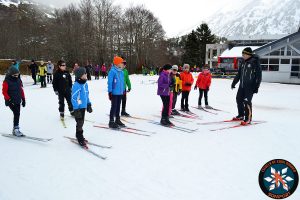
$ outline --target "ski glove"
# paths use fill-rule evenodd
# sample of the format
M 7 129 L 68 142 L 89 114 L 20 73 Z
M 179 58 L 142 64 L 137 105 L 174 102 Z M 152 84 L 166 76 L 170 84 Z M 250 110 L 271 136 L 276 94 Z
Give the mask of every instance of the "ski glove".
M 210 88 L 208 86 L 207 90 L 208 92 Z
M 110 92 L 108 93 L 109 99 L 110 100 L 112 100 L 112 93 Z
M 82 115 L 80 109 L 76 109 L 78 110 L 74 110 L 74 117 L 78 119 L 82 118 Z
M 25 107 L 26 106 L 26 102 L 25 99 L 22 99 L 22 107 Z
M 232 89 L 236 88 L 235 87 L 235 84 L 232 83 L 231 88 Z
M 9 100 L 5 100 L 5 105 L 8 106 L 14 106 L 14 104 L 11 100 L 10 98 Z
M 87 111 L 88 113 L 92 113 L 93 111 L 93 110 L 90 103 L 87 105 Z
M 260 88 L 256 87 L 253 91 L 254 93 L 258 93 L 258 89 Z
M 195 84 L 194 90 L 197 90 L 197 86 Z
M 131 90 L 132 89 L 128 89 L 127 92 L 129 93 Z
M 58 91 L 55 91 L 55 94 L 58 95 L 59 95 Z
M 185 86 L 192 86 L 192 84 L 190 83 L 185 83 Z
M 182 90 L 180 89 L 179 88 L 178 95 L 179 96 L 181 94 Z

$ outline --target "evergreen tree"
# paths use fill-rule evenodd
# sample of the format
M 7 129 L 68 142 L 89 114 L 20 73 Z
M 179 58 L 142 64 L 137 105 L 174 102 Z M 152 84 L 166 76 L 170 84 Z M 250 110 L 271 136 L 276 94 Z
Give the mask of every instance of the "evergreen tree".
M 185 52 L 184 52 L 182 60 L 183 60 L 183 63 L 187 63 L 191 65 L 189 66 L 199 65 L 201 60 L 200 61 L 199 41 L 197 37 L 197 35 L 194 30 L 187 36 L 186 42 L 184 48 Z
M 206 45 L 207 44 L 212 44 L 217 42 L 216 37 L 215 35 L 211 33 L 211 31 L 206 23 L 202 23 L 196 30 L 196 32 L 197 38 L 199 42 L 200 60 L 200 66 L 203 66 L 205 63 Z

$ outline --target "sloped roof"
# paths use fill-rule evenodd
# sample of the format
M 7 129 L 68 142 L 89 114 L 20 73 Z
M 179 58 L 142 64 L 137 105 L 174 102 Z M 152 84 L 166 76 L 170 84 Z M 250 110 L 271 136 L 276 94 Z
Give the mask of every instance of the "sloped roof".
M 239 46 L 237 47 L 233 47 L 233 48 L 229 50 L 230 49 L 227 49 L 222 53 L 220 57 L 242 57 L 242 53 L 243 49 L 247 47 L 251 47 L 253 51 L 254 50 L 258 48 L 260 47 L 258 46 Z

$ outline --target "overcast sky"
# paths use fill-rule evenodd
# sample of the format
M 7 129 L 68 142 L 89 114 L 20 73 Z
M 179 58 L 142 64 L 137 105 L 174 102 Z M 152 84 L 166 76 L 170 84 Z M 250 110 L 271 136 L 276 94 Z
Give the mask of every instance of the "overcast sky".
M 152 11 L 156 17 L 160 20 L 162 24 L 167 36 L 170 37 L 176 36 L 182 32 L 190 30 L 201 23 L 206 17 L 214 13 L 224 5 L 233 4 L 241 0 L 183 0 L 177 0 L 179 1 L 171 0 L 114 0 L 115 4 L 119 4 L 125 8 L 133 4 L 135 5 L 142 4 L 148 9 Z M 81 0 L 34 0 L 37 2 L 44 3 L 42 4 L 52 5 L 60 8 L 66 6 L 71 3 L 77 3 Z

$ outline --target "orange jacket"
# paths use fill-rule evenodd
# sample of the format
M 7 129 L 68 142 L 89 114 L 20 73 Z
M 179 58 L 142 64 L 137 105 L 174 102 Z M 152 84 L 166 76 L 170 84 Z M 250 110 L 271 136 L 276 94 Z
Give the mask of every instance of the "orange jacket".
M 181 73 L 180 76 L 182 83 L 182 91 L 190 91 L 191 89 L 191 87 L 194 81 L 193 75 L 189 72 L 184 71 L 184 72 Z
M 196 84 L 197 87 L 201 89 L 205 90 L 209 88 L 211 84 L 211 75 L 208 71 L 208 73 L 203 72 L 199 74 L 198 77 Z

